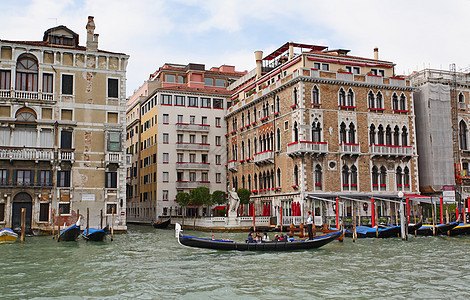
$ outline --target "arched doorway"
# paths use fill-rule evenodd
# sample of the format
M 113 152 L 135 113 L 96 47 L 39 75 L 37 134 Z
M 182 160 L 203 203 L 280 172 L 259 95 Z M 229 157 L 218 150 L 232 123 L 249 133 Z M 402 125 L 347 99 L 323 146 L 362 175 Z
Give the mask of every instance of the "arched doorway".
M 28 193 L 24 192 L 20 192 L 15 196 L 13 200 L 12 217 L 12 229 L 16 231 L 21 230 L 21 212 L 22 208 L 25 208 L 25 232 L 31 232 L 32 208 L 32 198 Z

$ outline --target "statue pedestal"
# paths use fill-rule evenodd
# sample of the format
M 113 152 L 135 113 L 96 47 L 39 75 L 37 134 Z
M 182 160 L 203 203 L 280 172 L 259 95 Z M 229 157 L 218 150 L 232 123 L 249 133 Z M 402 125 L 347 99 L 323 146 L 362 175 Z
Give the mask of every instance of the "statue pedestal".
M 236 216 L 231 216 L 229 215 L 226 220 L 227 220 L 226 225 L 227 226 L 236 226 L 238 225 L 238 221 Z

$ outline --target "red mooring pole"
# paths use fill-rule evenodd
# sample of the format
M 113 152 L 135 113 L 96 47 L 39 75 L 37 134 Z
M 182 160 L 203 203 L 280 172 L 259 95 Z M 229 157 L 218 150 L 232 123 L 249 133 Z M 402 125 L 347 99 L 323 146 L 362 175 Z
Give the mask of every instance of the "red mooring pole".
M 339 226 L 339 197 L 336 197 L 336 225 L 337 229 L 341 228 Z
M 440 222 L 441 224 L 445 223 L 443 221 L 443 197 L 440 197 Z M 458 215 L 458 210 L 457 213 Z
M 410 219 L 410 210 L 409 199 L 407 196 L 406 200 L 407 212 L 407 221 L 409 225 Z
M 371 197 L 371 219 L 372 219 L 371 221 L 372 227 L 375 227 L 375 206 L 374 199 L 375 198 Z

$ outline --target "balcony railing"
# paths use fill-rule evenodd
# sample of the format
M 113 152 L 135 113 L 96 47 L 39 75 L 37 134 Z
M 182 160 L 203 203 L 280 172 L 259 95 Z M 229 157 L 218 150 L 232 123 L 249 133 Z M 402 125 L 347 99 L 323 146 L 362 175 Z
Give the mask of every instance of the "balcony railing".
M 58 153 L 58 160 L 61 161 L 72 161 L 72 163 L 75 159 L 74 155 L 74 151 L 73 149 L 69 149 L 65 150 L 64 149 L 60 149 Z
M 209 187 L 210 187 L 210 182 L 202 181 L 176 181 L 176 188 L 196 188 L 200 186 Z
M 24 160 L 45 161 L 52 161 L 54 158 L 54 153 L 53 149 L 46 149 L 24 148 L 6 148 L 0 149 L 0 159 L 5 160 Z
M 178 162 L 176 165 L 176 169 L 191 170 L 208 170 L 210 169 L 210 165 L 209 163 L 205 163 L 187 162 Z
M 50 101 L 54 101 L 54 94 L 52 93 L 37 92 L 27 91 L 5 90 L 0 90 L 0 98 L 6 98 L 10 99 L 12 98 L 22 100 L 35 100 Z
M 202 150 L 209 151 L 210 149 L 210 144 L 206 144 L 188 143 L 176 143 L 176 149 L 179 150 Z
M 366 77 L 365 75 L 366 83 L 379 84 L 383 84 L 383 77 L 375 75 L 367 75 Z
M 0 186 L 14 186 L 12 187 L 20 186 L 37 187 L 41 187 L 48 188 L 53 187 L 53 183 L 51 182 L 38 182 L 18 181 L 4 181 L 0 180 Z
M 273 163 L 274 161 L 274 155 L 273 150 L 268 150 L 254 154 L 253 161 L 258 164 L 263 163 Z
M 182 131 L 192 131 L 207 132 L 210 130 L 210 126 L 209 125 L 201 124 L 191 124 L 181 123 L 177 123 L 176 125 L 176 129 Z
M 370 153 L 373 155 L 378 155 L 399 156 L 408 156 L 412 155 L 412 147 L 410 146 L 405 146 L 383 145 L 377 145 L 373 144 L 375 145 L 370 145 Z
M 228 169 L 231 171 L 236 172 L 238 167 L 238 162 L 235 160 L 231 160 L 233 161 L 229 161 L 228 164 Z
M 460 102 L 458 103 L 459 105 L 459 109 L 462 110 L 466 110 L 466 103 L 464 102 Z
M 328 143 L 326 142 L 321 142 L 301 141 L 297 141 L 299 142 L 294 142 L 287 145 L 287 153 L 290 155 L 301 154 L 305 153 L 316 154 L 320 154 L 327 153 L 328 151 Z
M 340 144 L 340 150 L 341 154 L 346 155 L 356 155 L 361 153 L 360 148 L 360 144 L 347 143 L 344 143 Z
M 114 163 L 118 164 L 121 163 L 121 153 L 114 153 L 108 152 L 110 153 L 106 153 L 106 155 L 105 159 L 107 164 Z

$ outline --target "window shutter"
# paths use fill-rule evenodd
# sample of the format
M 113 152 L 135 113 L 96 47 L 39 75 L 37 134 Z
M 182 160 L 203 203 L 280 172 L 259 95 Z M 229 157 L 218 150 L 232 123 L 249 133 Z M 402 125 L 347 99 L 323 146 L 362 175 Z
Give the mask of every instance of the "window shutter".
M 12 175 L 11 182 L 15 183 L 16 185 L 17 179 L 17 170 L 15 169 L 16 170 L 12 170 Z
M 66 187 L 70 187 L 70 171 L 66 171 L 65 174 L 66 178 L 65 176 Z
M 36 180 L 37 185 L 42 185 L 41 179 L 41 175 L 42 171 L 40 170 L 38 170 L 37 173 L 37 182 Z
M 113 172 L 111 173 L 112 175 L 112 187 L 115 188 L 117 187 L 117 172 Z
M 49 171 L 49 182 L 50 186 L 52 186 L 53 172 L 51 171 Z
M 8 183 L 10 181 L 9 176 L 9 171 L 10 170 L 6 169 L 6 176 L 3 180 L 7 182 Z
M 110 173 L 106 172 L 105 173 L 105 187 L 108 188 L 109 187 L 108 184 L 108 174 Z

